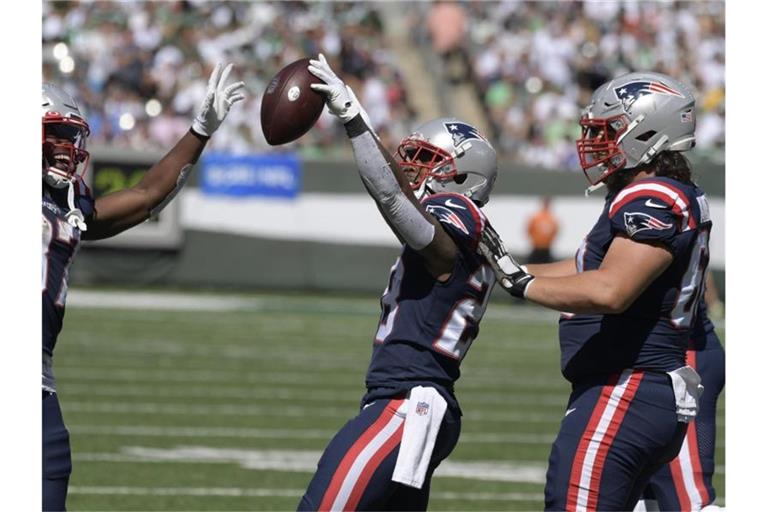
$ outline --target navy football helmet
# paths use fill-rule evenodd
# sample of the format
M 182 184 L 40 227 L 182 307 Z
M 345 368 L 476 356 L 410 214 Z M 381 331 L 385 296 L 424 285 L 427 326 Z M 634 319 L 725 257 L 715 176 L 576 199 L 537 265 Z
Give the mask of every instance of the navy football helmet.
M 82 169 L 81 176 L 87 167 L 89 154 L 86 150 L 86 139 L 90 133 L 90 129 L 86 120 L 74 99 L 59 87 L 48 83 L 42 83 L 42 172 L 44 181 L 55 188 L 64 188 L 70 183 L 75 175 Z
M 496 152 L 486 138 L 482 136 L 474 126 L 454 118 L 438 118 L 423 124 L 401 142 L 394 157 L 411 181 L 412 186 L 419 199 L 428 193 L 452 192 L 467 196 L 482 206 L 487 203 L 497 175 L 497 161 Z
M 576 143 L 581 166 L 590 184 L 594 186 L 602 182 L 613 173 L 622 169 L 631 169 L 650 161 L 661 151 L 687 151 L 695 145 L 695 101 L 692 91 L 684 84 L 664 74 L 652 72 L 633 72 L 618 77 L 600 86 L 594 93 L 581 118 L 582 136 Z

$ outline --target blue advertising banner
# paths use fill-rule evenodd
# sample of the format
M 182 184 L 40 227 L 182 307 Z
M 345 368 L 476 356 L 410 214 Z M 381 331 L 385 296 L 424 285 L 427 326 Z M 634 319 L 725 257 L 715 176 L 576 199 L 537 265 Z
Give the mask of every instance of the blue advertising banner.
M 261 196 L 295 198 L 299 193 L 301 181 L 301 168 L 299 158 L 293 154 L 253 155 L 233 155 L 222 153 L 208 153 L 201 160 L 201 170 L 200 187 L 203 193 L 233 196 Z

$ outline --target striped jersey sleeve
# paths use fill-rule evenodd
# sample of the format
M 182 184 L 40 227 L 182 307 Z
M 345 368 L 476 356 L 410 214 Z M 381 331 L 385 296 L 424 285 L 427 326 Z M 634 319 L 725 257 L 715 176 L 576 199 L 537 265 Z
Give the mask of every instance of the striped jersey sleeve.
M 608 215 L 613 231 L 626 234 L 630 238 L 637 241 L 655 241 L 671 245 L 678 234 L 697 228 L 695 215 L 688 197 L 683 191 L 669 182 L 658 180 L 641 180 L 626 187 L 618 193 L 609 206 Z
M 460 194 L 447 193 L 445 194 L 435 194 L 427 197 L 423 202 L 427 212 L 436 217 L 444 228 L 457 244 L 469 248 L 474 251 L 477 247 L 486 222 L 486 217 L 472 200 Z

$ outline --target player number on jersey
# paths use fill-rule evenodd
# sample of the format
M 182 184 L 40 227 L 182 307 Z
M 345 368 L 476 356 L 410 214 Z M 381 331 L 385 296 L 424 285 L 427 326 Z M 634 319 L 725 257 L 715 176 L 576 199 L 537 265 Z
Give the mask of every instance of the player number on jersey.
M 52 292 L 56 297 L 55 301 L 58 306 L 64 306 L 68 289 L 67 283 L 68 269 L 73 257 L 70 257 L 65 266 L 60 282 L 52 283 L 48 283 L 49 277 L 50 255 L 51 245 L 54 240 L 70 245 L 78 242 L 74 232 L 74 228 L 65 221 L 58 219 L 55 225 L 43 215 L 42 252 L 42 290 L 45 291 L 50 285 Z
M 671 321 L 674 326 L 680 328 L 689 328 L 704 290 L 703 283 L 709 260 L 709 231 L 701 231 L 696 240 L 687 269 L 681 281 L 679 295 L 670 314 Z
M 391 333 L 398 310 L 398 301 L 402 279 L 404 272 L 404 267 L 401 263 L 401 259 L 399 257 L 391 269 L 389 283 L 381 298 L 381 307 L 382 313 L 380 319 L 380 323 L 376 333 L 375 340 L 376 343 L 383 343 L 387 337 Z
M 495 279 L 493 272 L 489 266 L 483 265 L 469 277 L 469 285 L 481 292 L 481 302 L 469 297 L 458 301 L 449 314 L 438 337 L 433 341 L 433 346 L 441 352 L 454 358 L 462 360 L 479 330 L 479 323 L 485 311 Z

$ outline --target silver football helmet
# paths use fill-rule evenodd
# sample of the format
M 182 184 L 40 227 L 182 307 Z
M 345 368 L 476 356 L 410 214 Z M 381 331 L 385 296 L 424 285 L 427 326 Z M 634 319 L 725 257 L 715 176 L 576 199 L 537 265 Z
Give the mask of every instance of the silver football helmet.
M 688 86 L 664 74 L 652 72 L 633 72 L 618 77 L 600 86 L 594 93 L 581 118 L 582 136 L 576 143 L 581 166 L 591 185 L 596 185 L 615 172 L 624 169 L 630 169 L 650 161 L 661 151 L 687 151 L 695 145 L 695 100 L 692 92 Z
M 415 193 L 420 198 L 426 194 L 451 192 L 467 196 L 482 206 L 487 203 L 497 175 L 497 161 L 496 152 L 486 138 L 482 136 L 474 126 L 454 118 L 438 118 L 422 124 L 399 144 L 395 158 L 410 180 Z
M 48 83 L 42 83 L 42 173 L 44 181 L 55 188 L 64 188 L 71 182 L 73 177 L 81 169 L 85 172 L 89 155 L 86 149 L 86 139 L 90 132 L 88 124 L 74 99 L 59 87 Z

